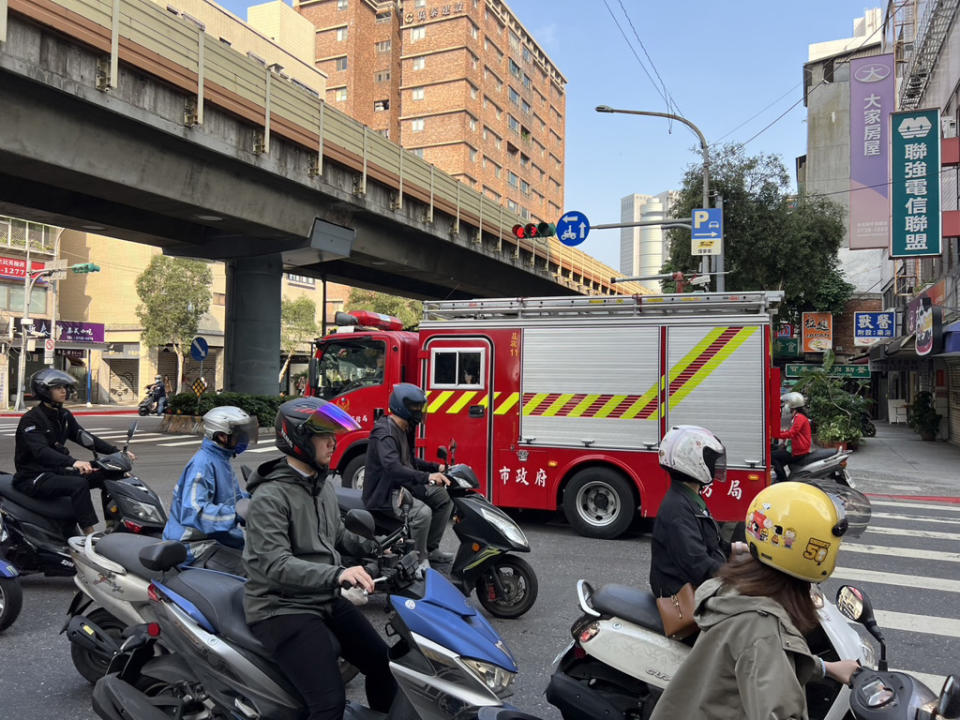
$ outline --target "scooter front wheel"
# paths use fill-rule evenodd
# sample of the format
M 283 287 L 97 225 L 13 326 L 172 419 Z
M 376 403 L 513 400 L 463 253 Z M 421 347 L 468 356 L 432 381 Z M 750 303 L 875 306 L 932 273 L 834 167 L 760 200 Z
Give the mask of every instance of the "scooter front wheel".
M 528 611 L 536 600 L 538 592 L 538 582 L 533 568 L 523 559 L 510 555 L 500 555 L 486 564 L 476 582 L 477 597 L 483 607 L 494 616 L 502 618 L 516 618 Z
M 19 577 L 0 577 L 0 631 L 4 630 L 14 622 L 18 616 L 22 607 L 22 589 L 20 584 Z

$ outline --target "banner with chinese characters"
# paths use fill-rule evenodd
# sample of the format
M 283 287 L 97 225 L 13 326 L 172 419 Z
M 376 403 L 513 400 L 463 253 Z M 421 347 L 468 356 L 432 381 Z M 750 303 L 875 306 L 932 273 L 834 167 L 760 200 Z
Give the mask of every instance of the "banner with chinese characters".
M 891 312 L 854 312 L 854 346 L 870 346 L 883 339 L 893 339 L 895 332 L 895 313 Z
M 895 79 L 893 54 L 852 59 L 850 63 L 850 147 L 849 246 L 851 250 L 878 248 L 887 248 L 889 241 L 889 170 L 888 157 L 890 140 L 889 133 L 889 117 L 895 106 Z
M 939 108 L 891 113 L 893 143 L 892 147 L 891 238 L 890 255 L 894 258 L 941 255 L 940 160 L 940 115 Z
M 832 349 L 832 314 L 827 312 L 804 312 L 802 316 L 802 352 L 821 353 Z

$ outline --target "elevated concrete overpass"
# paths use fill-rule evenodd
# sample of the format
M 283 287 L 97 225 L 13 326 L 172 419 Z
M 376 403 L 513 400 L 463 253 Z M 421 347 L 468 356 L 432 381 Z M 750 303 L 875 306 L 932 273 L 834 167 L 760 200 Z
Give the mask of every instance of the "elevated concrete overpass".
M 556 242 L 515 241 L 510 232 L 518 217 L 324 103 L 313 90 L 228 47 L 196 25 L 146 0 L 0 0 L 0 212 L 162 247 L 166 254 L 228 261 L 227 388 L 272 393 L 279 362 L 280 273 L 285 270 L 364 287 L 424 298 L 630 292 L 639 290 L 610 284 L 609 268 Z

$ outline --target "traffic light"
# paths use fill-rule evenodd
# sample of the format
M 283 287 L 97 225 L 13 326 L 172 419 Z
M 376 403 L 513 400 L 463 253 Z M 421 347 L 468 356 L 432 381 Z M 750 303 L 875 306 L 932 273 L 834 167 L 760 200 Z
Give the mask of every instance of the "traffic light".
M 515 225 L 512 230 L 514 235 L 517 239 L 532 238 L 546 238 L 556 235 L 556 229 L 554 223 L 541 222 L 537 224 L 531 223 L 525 225 L 521 224 Z
M 80 274 L 99 272 L 101 268 L 97 265 L 93 263 L 84 263 L 71 266 L 71 270 L 75 273 Z

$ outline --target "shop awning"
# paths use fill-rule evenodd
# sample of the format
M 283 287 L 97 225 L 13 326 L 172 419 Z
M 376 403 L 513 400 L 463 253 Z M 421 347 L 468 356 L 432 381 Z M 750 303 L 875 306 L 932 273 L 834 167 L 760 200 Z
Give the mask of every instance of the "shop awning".
M 80 342 L 58 341 L 56 344 L 56 350 L 108 350 L 109 344 L 105 342 L 101 343 L 95 342 Z
M 870 350 L 869 357 L 871 362 L 881 362 L 885 359 L 899 354 L 915 352 L 915 333 L 908 335 L 895 338 L 885 343 L 874 345 Z
M 942 330 L 943 336 L 943 351 L 936 356 L 938 357 L 960 357 L 960 321 L 945 326 Z

